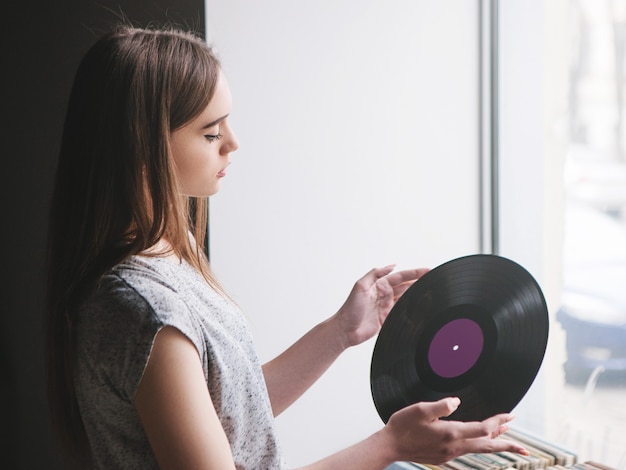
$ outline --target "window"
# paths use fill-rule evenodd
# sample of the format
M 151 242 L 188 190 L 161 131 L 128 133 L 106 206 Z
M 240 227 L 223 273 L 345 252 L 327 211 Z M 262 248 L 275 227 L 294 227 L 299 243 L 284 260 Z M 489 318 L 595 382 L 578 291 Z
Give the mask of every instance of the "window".
M 520 409 L 520 422 L 526 427 L 577 452 L 582 460 L 595 460 L 617 468 L 626 468 L 626 0 L 560 0 L 524 2 L 520 1 L 500 2 L 501 24 L 500 31 L 501 125 L 500 129 L 502 254 L 531 266 L 544 287 L 551 313 L 551 332 L 544 368 Z

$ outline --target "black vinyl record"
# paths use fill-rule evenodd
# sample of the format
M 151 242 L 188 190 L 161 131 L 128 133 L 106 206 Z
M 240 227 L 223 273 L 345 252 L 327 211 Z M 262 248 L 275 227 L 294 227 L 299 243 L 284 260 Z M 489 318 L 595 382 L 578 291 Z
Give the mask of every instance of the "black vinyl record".
M 447 262 L 430 271 L 413 284 L 395 304 L 381 328 L 373 353 L 370 379 L 373 398 L 378 413 L 385 423 L 399 409 L 418 402 L 434 401 L 454 395 L 462 400 L 459 408 L 446 419 L 465 421 L 480 421 L 498 413 L 510 412 L 524 396 L 534 380 L 542 362 L 547 344 L 549 323 L 546 302 L 538 283 L 523 267 L 508 259 L 494 255 L 470 255 Z

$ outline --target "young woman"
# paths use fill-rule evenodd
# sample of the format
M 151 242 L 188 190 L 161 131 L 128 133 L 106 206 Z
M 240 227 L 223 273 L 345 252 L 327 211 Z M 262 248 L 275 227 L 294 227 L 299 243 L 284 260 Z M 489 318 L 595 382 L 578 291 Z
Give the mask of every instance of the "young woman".
M 186 32 L 122 27 L 102 37 L 88 52 L 78 68 L 67 111 L 51 213 L 49 245 L 49 391 L 53 421 L 72 464 L 80 468 L 286 469 L 274 429 L 274 417 L 288 407 L 325 371 L 343 350 L 375 336 L 395 301 L 425 270 L 421 269 L 393 272 L 393 266 L 374 269 L 358 280 L 339 312 L 315 327 L 280 356 L 261 367 L 242 313 L 214 279 L 203 251 L 206 223 L 206 199 L 218 191 L 238 142 L 229 123 L 232 96 L 215 56 L 202 40 Z M 439 464 L 463 453 L 501 451 L 526 452 L 515 444 L 492 439 L 506 430 L 510 415 L 499 415 L 476 424 L 441 420 L 459 405 L 458 399 L 450 398 L 432 403 L 419 403 L 397 412 L 382 429 L 365 440 L 307 467 L 313 469 L 382 469 L 399 459 Z

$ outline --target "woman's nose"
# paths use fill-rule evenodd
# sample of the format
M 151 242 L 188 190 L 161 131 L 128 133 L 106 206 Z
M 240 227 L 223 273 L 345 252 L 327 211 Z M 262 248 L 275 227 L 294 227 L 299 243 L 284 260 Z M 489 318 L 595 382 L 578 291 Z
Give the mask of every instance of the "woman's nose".
M 237 137 L 232 129 L 228 124 L 226 131 L 222 140 L 222 146 L 221 148 L 223 153 L 227 154 L 236 151 L 239 147 L 239 143 Z

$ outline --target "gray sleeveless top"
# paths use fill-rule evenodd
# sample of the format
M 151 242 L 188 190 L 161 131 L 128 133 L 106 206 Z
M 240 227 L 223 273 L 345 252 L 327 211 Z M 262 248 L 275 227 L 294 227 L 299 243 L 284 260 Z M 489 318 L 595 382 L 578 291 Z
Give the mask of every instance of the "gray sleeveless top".
M 211 289 L 200 274 L 186 262 L 180 264 L 163 258 L 131 257 L 105 275 L 98 287 L 82 305 L 75 326 L 77 345 L 75 381 L 79 406 L 90 443 L 95 467 L 106 469 L 119 468 L 148 469 L 157 468 L 156 461 L 133 404 L 136 391 L 149 357 L 156 333 L 165 326 L 173 326 L 187 336 L 197 348 L 213 403 L 226 434 L 238 469 L 280 469 L 284 467 L 274 427 L 274 419 L 260 364 L 244 317 L 236 305 Z

